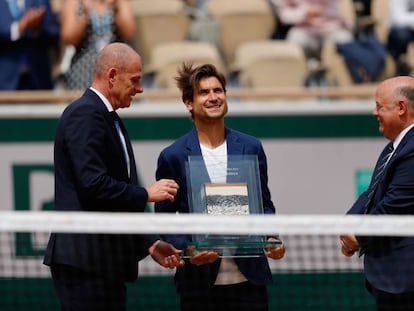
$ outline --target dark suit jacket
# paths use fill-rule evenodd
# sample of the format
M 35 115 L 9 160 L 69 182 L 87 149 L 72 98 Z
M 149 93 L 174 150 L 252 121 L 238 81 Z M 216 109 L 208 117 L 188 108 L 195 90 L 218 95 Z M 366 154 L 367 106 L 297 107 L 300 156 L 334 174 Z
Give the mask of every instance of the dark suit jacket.
M 16 90 L 18 85 L 22 59 L 24 59 L 27 66 L 30 71 L 36 89 L 50 89 L 53 87 L 51 75 L 51 66 L 52 48 L 57 48 L 59 40 L 59 26 L 55 14 L 52 12 L 49 0 L 26 0 L 26 8 L 46 5 L 47 9 L 42 22 L 41 30 L 38 34 L 34 34 L 29 30 L 22 34 L 20 39 L 16 41 L 11 40 L 10 28 L 13 21 L 13 18 L 10 12 L 8 4 L 6 0 L 0 0 L 0 10 L 1 14 L 0 23 L 0 90 Z
M 187 197 L 187 184 L 185 166 L 189 155 L 201 155 L 201 152 L 197 135 L 196 130 L 192 129 L 191 131 L 163 150 L 158 159 L 158 167 L 156 173 L 156 179 L 167 178 L 172 178 L 179 184 L 180 188 L 173 203 L 167 201 L 155 203 L 155 212 L 184 213 L 189 213 L 189 205 Z M 262 145 L 259 140 L 251 136 L 226 128 L 227 149 L 228 155 L 245 155 L 250 154 L 258 157 L 264 213 L 269 214 L 274 214 L 275 210 L 268 187 L 267 162 Z M 178 268 L 175 277 L 177 292 L 204 291 L 214 284 L 220 264 L 220 259 L 214 263 L 209 265 L 204 265 L 199 267 L 188 263 L 182 268 Z M 265 285 L 272 282 L 272 278 L 266 257 L 261 257 L 257 258 L 236 258 L 236 262 L 240 270 L 250 282 L 256 285 Z M 192 239 L 190 235 L 170 235 L 163 238 L 179 249 L 183 249 Z M 206 174 L 206 172 L 200 172 L 200 174 Z
M 366 203 L 368 199 L 367 192 L 363 193 L 348 212 L 348 214 L 395 215 L 414 214 L 414 129 L 410 129 L 398 146 L 388 163 L 370 203 L 366 211 Z M 361 236 L 357 238 L 362 249 L 365 249 L 364 267 L 366 278 L 374 287 L 387 292 L 394 293 L 400 293 L 414 290 L 414 238 L 410 237 L 373 237 Z
M 123 155 L 121 143 L 112 118 L 105 105 L 93 91 L 87 90 L 82 97 L 71 104 L 64 111 L 58 124 L 55 139 L 54 159 L 55 169 L 55 210 L 61 211 L 143 212 L 146 206 L 147 198 L 147 193 L 145 189 L 138 186 L 138 181 L 134 157 L 130 142 L 122 122 L 130 160 L 130 178 L 128 174 L 126 161 Z M 70 234 L 52 233 L 48 244 L 44 261 L 45 265 L 64 264 L 97 272 L 109 277 L 128 280 L 135 280 L 137 276 L 137 262 L 148 254 L 147 249 L 158 237 L 152 236 L 106 234 Z

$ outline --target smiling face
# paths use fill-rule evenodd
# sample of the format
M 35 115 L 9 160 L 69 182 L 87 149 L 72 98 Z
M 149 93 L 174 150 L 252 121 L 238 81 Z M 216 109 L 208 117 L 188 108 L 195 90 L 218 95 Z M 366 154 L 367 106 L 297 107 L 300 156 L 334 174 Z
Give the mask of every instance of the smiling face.
M 226 114 L 228 110 L 226 95 L 225 91 L 221 83 L 216 77 L 212 76 L 213 77 L 207 77 L 200 80 L 199 85 L 195 87 L 194 92 L 193 100 L 192 102 L 188 100 L 184 103 L 192 115 L 195 122 L 200 121 L 204 121 L 221 120 Z
M 397 107 L 398 106 L 390 102 L 385 103 L 377 102 L 373 114 L 376 117 L 379 124 L 379 132 L 385 137 L 390 140 L 393 140 L 398 134 L 398 130 L 395 136 L 396 125 L 396 121 L 398 117 Z
M 379 131 L 384 137 L 392 141 L 396 139 L 399 134 L 405 129 L 413 124 L 414 124 L 414 79 L 409 76 L 398 76 L 382 81 L 378 87 L 375 96 L 376 105 L 372 113 L 379 123 Z
M 379 132 L 386 138 L 393 141 L 403 129 L 407 126 L 406 122 L 407 108 L 407 103 L 405 98 L 398 94 L 397 90 L 399 86 L 392 80 L 382 83 L 378 88 L 375 97 L 376 105 L 372 113 L 379 123 Z

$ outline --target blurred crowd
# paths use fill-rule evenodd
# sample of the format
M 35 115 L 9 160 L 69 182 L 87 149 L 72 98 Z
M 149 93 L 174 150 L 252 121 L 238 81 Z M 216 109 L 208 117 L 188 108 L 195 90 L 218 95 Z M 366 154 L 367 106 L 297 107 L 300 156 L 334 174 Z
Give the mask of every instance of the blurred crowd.
M 0 21 L 0 67 L 0 90 L 40 90 L 61 89 L 74 90 L 87 88 L 90 84 L 96 55 L 108 43 L 119 41 L 133 45 L 139 53 L 141 48 L 135 40 L 137 32 L 141 31 L 136 22 L 136 7 L 132 7 L 133 0 L 0 0 L 0 11 L 4 12 Z M 371 2 L 382 0 L 352 0 L 357 20 L 353 23 L 343 17 L 338 6 L 339 0 L 267 0 L 275 20 L 275 28 L 269 40 L 285 40 L 300 46 L 303 50 L 310 72 L 324 73 L 324 65 L 322 59 L 323 48 L 327 41 L 341 47 L 348 65 L 352 66 L 352 58 L 360 46 L 355 47 L 354 43 L 361 41 L 362 36 L 376 39 L 384 48 L 385 53 L 391 57 L 395 65 L 392 75 L 408 75 L 412 71 L 407 53 L 410 43 L 414 41 L 414 0 L 388 1 L 389 11 L 387 35 L 385 39 L 375 38 L 376 34 L 374 30 L 377 21 L 372 19 Z M 209 0 L 182 0 L 185 4 L 187 14 L 195 21 L 207 7 Z M 204 38 L 194 38 L 194 34 L 189 33 L 188 40 L 201 40 Z M 376 79 L 365 75 L 370 82 Z M 233 0 L 236 7 L 239 1 Z

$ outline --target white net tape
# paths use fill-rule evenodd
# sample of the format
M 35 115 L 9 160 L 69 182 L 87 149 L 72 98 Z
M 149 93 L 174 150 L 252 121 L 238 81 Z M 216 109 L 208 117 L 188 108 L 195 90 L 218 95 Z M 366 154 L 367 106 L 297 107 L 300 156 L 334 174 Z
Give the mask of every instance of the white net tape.
M 206 234 L 227 235 L 270 235 L 279 234 L 286 247 L 286 256 L 281 260 L 268 260 L 275 282 L 269 289 L 269 296 L 272 300 L 272 310 L 300 311 L 307 309 L 326 311 L 335 310 L 372 310 L 372 299 L 364 288 L 363 258 L 356 255 L 352 257 L 343 256 L 340 248 L 339 235 L 348 233 L 360 235 L 383 236 L 414 236 L 414 216 L 376 216 L 360 215 L 356 216 L 334 215 L 270 215 L 226 216 L 195 214 L 114 213 L 91 212 L 19 211 L 0 211 L 0 297 L 0 310 L 29 310 L 37 311 L 36 307 L 44 309 L 50 304 L 56 306 L 54 310 L 58 310 L 56 298 L 51 285 L 49 268 L 42 264 L 44 251 L 51 232 L 134 234 Z M 129 295 L 142 299 L 130 310 L 176 310 L 162 305 L 161 295 L 167 296 L 174 302 L 177 298 L 173 284 L 174 270 L 162 268 L 148 256 L 139 263 L 139 280 L 133 284 L 137 288 Z M 153 292 L 160 287 L 160 282 L 164 282 L 169 289 L 159 294 Z M 25 296 L 24 309 L 18 309 L 16 301 Z M 49 284 L 44 289 L 40 284 Z
M 0 211 L 0 259 L 1 265 L 0 276 L 34 275 L 47 276 L 49 271 L 40 264 L 41 258 L 19 258 L 14 255 L 17 245 L 14 241 L 14 233 L 21 232 L 30 234 L 31 248 L 41 250 L 45 248 L 50 232 L 136 234 L 178 234 L 271 235 L 279 234 L 287 249 L 286 257 L 280 261 L 269 261 L 272 271 L 329 271 L 348 270 L 361 271 L 363 259 L 356 256 L 349 258 L 342 255 L 340 251 L 339 234 L 349 234 L 379 236 L 414 236 L 414 216 L 379 216 L 357 215 L 353 216 L 335 215 L 265 215 L 233 216 L 217 216 L 196 214 L 116 213 L 89 212 Z M 160 275 L 171 274 L 171 271 L 161 268 L 148 257 L 140 264 L 141 275 Z M 31 264 L 37 269 L 28 268 Z
M 49 232 L 98 233 L 175 234 L 201 234 L 205 233 L 214 234 L 257 235 L 277 234 L 286 235 L 304 234 L 315 235 L 335 235 L 351 233 L 359 235 L 400 236 L 414 236 L 414 216 L 408 215 L 401 216 L 335 215 L 274 215 L 224 216 L 215 216 L 199 214 L 168 214 L 134 213 L 72 212 L 0 211 L 0 232 Z

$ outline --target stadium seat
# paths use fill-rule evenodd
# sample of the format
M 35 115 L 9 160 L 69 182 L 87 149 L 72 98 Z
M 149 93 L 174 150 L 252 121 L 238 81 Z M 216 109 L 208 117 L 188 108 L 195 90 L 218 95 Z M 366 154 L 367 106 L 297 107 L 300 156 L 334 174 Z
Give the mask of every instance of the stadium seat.
M 151 61 L 149 65 L 144 68 L 146 74 L 154 74 L 154 87 L 159 88 L 176 89 L 174 77 L 177 76 L 177 68 L 184 62 L 190 62 L 196 65 L 207 63 L 211 63 L 217 66 L 219 70 L 225 73 L 225 69 L 219 52 L 215 45 L 206 42 L 186 41 L 179 41 L 177 42 L 171 42 L 161 43 L 154 47 L 151 53 Z
M 338 9 L 342 18 L 354 29 L 355 29 L 357 19 L 357 15 L 354 1 L 352 0 L 338 0 L 337 5 L 338 3 Z
M 371 0 L 371 18 L 374 26 L 374 30 L 377 37 L 381 42 L 386 42 L 387 40 L 389 29 L 388 19 L 389 11 L 389 0 Z
M 241 44 L 236 51 L 234 65 L 232 69 L 239 72 L 239 82 L 242 87 L 251 87 L 260 88 L 286 86 L 303 86 L 308 71 L 306 59 L 302 48 L 298 45 L 282 40 L 262 40 L 258 41 L 251 41 Z
M 223 58 L 227 65 L 234 63 L 235 52 L 238 46 L 242 43 L 248 41 L 257 40 L 270 39 L 275 29 L 276 20 L 269 3 L 267 0 L 208 0 L 206 8 L 207 12 L 218 20 L 220 27 L 220 43 L 219 47 L 223 55 Z
M 151 50 L 158 44 L 164 42 L 174 42 L 186 39 L 190 25 L 191 19 L 189 15 L 185 11 L 185 3 L 180 0 L 130 0 L 136 17 L 136 24 L 135 47 L 140 54 L 144 65 L 149 63 Z

